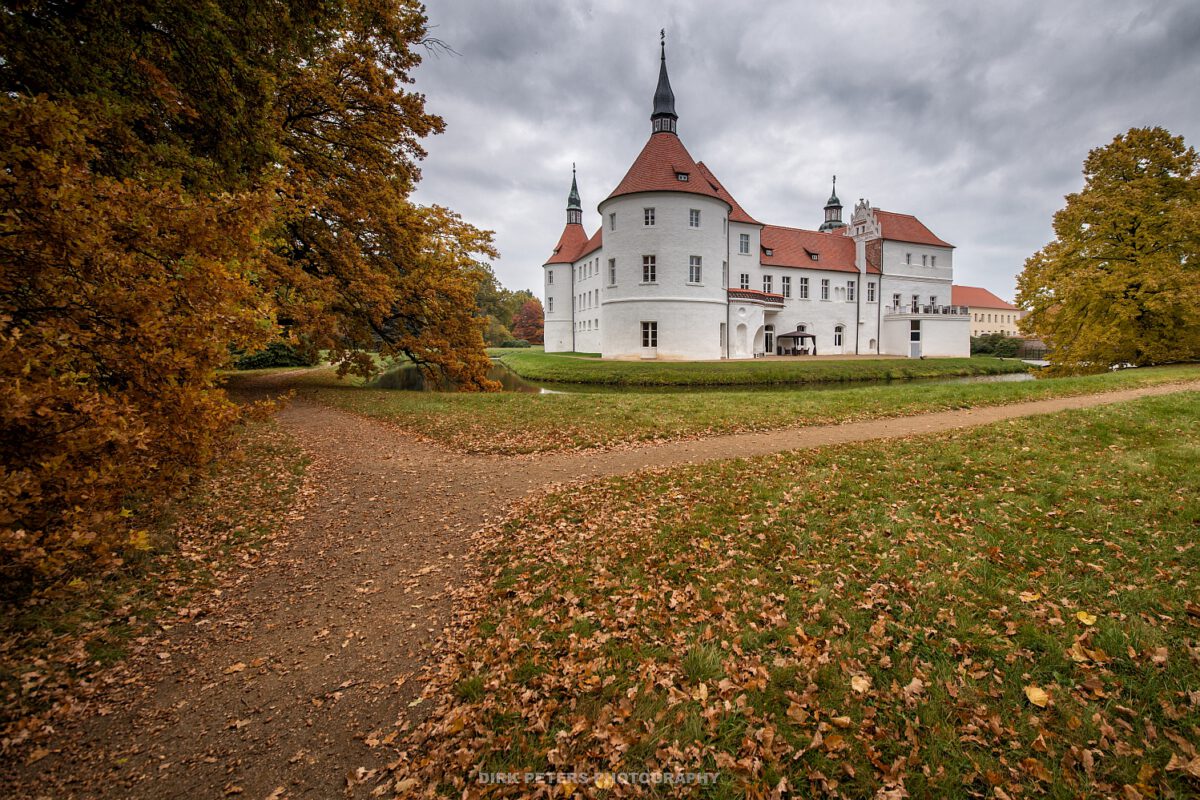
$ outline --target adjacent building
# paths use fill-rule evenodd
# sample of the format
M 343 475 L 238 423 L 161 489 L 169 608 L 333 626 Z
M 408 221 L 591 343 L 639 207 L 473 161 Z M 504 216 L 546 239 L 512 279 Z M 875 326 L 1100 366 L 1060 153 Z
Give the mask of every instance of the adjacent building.
M 1003 300 L 986 289 L 977 287 L 953 285 L 951 296 L 954 305 L 967 307 L 970 317 L 970 336 L 975 337 L 987 334 L 999 333 L 1012 337 L 1020 336 L 1018 323 L 1024 313 L 1014 305 Z
M 651 137 L 615 189 L 598 206 L 600 225 L 588 236 L 583 225 L 583 209 L 574 174 L 566 208 L 566 224 L 545 266 L 545 351 L 600 352 L 604 358 L 717 359 L 793 354 L 888 354 L 915 357 L 969 355 L 969 312 L 951 298 L 954 248 L 911 215 L 881 210 L 860 198 L 847 222 L 834 185 L 818 230 L 766 224 L 751 216 L 704 163 L 695 161 L 679 138 L 675 99 L 668 77 L 663 46 L 653 104 Z

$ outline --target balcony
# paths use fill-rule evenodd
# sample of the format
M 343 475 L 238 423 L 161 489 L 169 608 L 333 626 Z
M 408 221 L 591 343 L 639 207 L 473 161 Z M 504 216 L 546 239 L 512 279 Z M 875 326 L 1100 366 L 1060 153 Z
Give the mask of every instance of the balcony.
M 954 305 L 909 304 L 898 306 L 887 306 L 884 310 L 885 316 L 937 316 L 970 317 L 968 306 Z
M 784 298 L 782 294 L 770 293 L 751 289 L 729 288 L 727 292 L 730 301 L 736 301 L 751 302 L 774 308 L 782 308 L 784 304 Z

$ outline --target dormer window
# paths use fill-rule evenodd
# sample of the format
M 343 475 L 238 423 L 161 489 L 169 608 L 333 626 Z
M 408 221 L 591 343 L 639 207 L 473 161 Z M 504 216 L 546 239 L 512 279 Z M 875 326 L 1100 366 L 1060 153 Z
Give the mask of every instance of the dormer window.
M 810 257 L 812 261 L 818 261 L 819 259 L 819 254 L 815 253 L 810 253 Z
M 690 177 L 688 173 L 682 172 L 677 172 L 676 175 L 677 180 L 681 182 L 688 182 Z
M 764 248 L 764 252 L 766 256 L 773 256 L 773 249 L 771 248 Z

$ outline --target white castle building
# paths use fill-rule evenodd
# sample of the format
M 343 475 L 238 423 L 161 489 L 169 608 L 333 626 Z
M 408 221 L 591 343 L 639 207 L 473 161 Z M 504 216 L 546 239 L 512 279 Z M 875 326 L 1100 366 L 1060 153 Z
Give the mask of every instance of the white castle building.
M 620 183 L 598 206 L 602 225 L 589 238 L 582 225 L 582 206 L 573 174 L 565 227 L 545 267 L 545 351 L 600 352 L 604 358 L 716 359 L 785 354 L 884 354 L 912 356 L 969 356 L 969 310 L 952 305 L 953 246 L 939 238 L 915 217 L 881 210 L 860 199 L 848 224 L 841 220 L 842 206 L 834 190 L 825 207 L 825 218 L 818 230 L 762 224 L 748 214 L 703 162 L 695 162 L 677 135 L 677 117 L 666 68 L 664 44 L 653 107 L 651 137 Z

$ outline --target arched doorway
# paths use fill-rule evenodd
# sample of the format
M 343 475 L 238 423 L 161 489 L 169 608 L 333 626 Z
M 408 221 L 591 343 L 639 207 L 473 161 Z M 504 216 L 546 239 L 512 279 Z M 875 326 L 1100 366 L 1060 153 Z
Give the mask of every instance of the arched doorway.
M 764 327 L 764 351 L 769 355 L 775 354 L 775 327 L 773 324 L 769 324 Z
M 748 353 L 748 331 L 745 323 L 739 323 L 735 331 L 735 354 L 744 356 Z
M 839 324 L 835 326 L 834 330 L 833 345 L 833 352 L 839 354 L 843 352 L 845 329 L 844 325 Z

